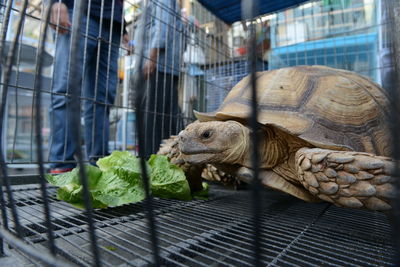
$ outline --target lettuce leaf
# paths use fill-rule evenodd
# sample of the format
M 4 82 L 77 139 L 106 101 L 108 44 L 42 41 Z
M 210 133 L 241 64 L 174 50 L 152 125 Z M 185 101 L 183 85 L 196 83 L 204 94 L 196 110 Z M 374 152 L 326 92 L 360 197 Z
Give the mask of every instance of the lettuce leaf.
M 140 160 L 127 151 L 114 151 L 112 154 L 97 161 L 98 167 L 90 165 L 85 165 L 93 208 L 99 208 L 114 207 L 129 203 L 141 201 L 145 198 L 145 194 L 141 176 Z M 152 155 L 146 167 L 150 178 L 150 189 L 153 195 L 162 198 L 171 198 L 183 200 L 192 200 L 189 184 L 182 169 L 175 165 L 171 164 L 166 156 L 156 155 Z M 79 208 L 84 208 L 83 193 L 83 188 L 80 179 L 79 168 L 75 168 L 70 172 L 54 176 L 49 175 L 45 176 L 49 183 L 59 187 L 57 194 L 57 199 L 65 201 Z
M 167 157 L 162 155 L 151 155 L 149 162 L 148 162 L 151 168 L 150 178 L 151 182 L 151 189 L 152 195 L 157 197 L 164 198 L 170 198 L 182 200 L 192 200 L 190 188 L 183 170 L 177 166 L 170 163 Z
M 83 187 L 80 180 L 79 168 L 75 168 L 70 172 L 69 172 L 54 176 L 50 175 L 47 175 L 46 178 L 51 185 L 59 186 L 57 193 L 57 199 L 65 201 L 69 203 L 78 208 L 84 209 L 83 192 Z M 89 191 L 93 188 L 95 188 L 99 180 L 101 179 L 102 173 L 99 168 L 91 165 L 85 165 L 85 168 L 88 179 Z M 93 198 L 93 195 L 91 194 L 93 208 L 104 208 L 108 206 L 106 204 Z
M 129 203 L 143 200 L 145 196 L 141 178 L 139 160 L 128 152 L 114 151 L 111 155 L 98 160 L 97 164 L 100 168 L 90 165 L 85 166 L 87 173 L 90 195 L 92 200 L 93 208 L 99 208 L 114 207 Z M 83 196 L 82 192 L 83 188 L 80 181 L 79 172 L 79 168 L 75 168 L 71 172 L 65 173 L 56 176 L 46 175 L 47 180 L 53 185 L 60 187 L 57 193 L 57 198 L 67 202 L 79 208 L 84 208 Z
M 79 168 L 75 168 L 70 172 L 68 172 L 53 176 L 51 175 L 47 175 L 46 178 L 51 185 L 59 186 L 59 187 L 73 184 L 76 185 L 80 185 L 80 183 Z M 102 173 L 100 169 L 94 166 L 90 165 L 86 165 L 85 168 L 88 177 L 89 176 L 90 177 L 89 182 L 89 187 L 92 185 L 96 184 Z
M 127 151 L 114 151 L 111 155 L 98 160 L 97 164 L 103 173 L 102 179 L 99 180 L 98 186 L 99 190 L 93 192 L 95 199 L 99 200 L 111 207 L 117 206 L 133 202 L 137 202 L 143 200 L 145 196 L 144 188 L 142 183 L 140 163 L 138 158 L 137 158 Z
M 203 189 L 199 191 L 193 192 L 193 194 L 192 194 L 194 199 L 205 200 L 207 200 L 209 197 L 209 184 L 206 182 L 202 182 L 202 185 Z

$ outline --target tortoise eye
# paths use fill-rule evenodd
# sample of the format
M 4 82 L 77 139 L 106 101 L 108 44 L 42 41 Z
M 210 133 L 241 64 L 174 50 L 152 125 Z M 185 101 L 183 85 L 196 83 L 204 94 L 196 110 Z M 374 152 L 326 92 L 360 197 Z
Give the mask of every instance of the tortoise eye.
M 213 132 L 209 130 L 205 130 L 207 131 L 204 131 L 201 135 L 202 138 L 207 139 L 211 137 L 212 133 Z

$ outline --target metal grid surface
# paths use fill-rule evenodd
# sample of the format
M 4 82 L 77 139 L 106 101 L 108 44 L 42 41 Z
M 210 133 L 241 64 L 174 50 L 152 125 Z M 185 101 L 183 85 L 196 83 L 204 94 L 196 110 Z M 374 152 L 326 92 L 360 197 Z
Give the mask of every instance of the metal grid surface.
M 385 214 L 338 208 L 327 203 L 311 204 L 262 187 L 258 178 L 258 150 L 253 151 L 252 165 L 254 170 L 252 191 L 234 191 L 212 186 L 210 199 L 186 202 L 154 198 L 150 196 L 147 173 L 142 171 L 147 197 L 143 202 L 102 210 L 93 210 L 88 194 L 87 175 L 82 170 L 81 179 L 84 192 L 85 211 L 78 210 L 56 199 L 56 189 L 47 186 L 44 176 L 49 163 L 56 163 L 47 157 L 50 141 L 48 107 L 52 97 L 62 94 L 52 91 L 54 72 L 49 56 L 53 55 L 59 33 L 53 40 L 49 22 L 50 10 L 45 1 L 9 0 L 0 2 L 1 37 L 0 54 L 7 54 L 1 65 L 1 81 L 0 130 L 2 137 L 0 144 L 0 187 L 0 205 L 2 217 L 0 231 L 0 266 L 34 265 L 121 266 L 249 266 L 392 266 L 399 258 L 395 251 L 392 231 L 399 231 L 398 222 L 392 228 Z M 243 0 L 243 37 L 246 42 L 239 45 L 249 51 L 242 55 L 248 61 L 241 61 L 227 41 L 235 37 L 228 27 L 203 10 L 195 11 L 195 1 L 187 1 L 193 8 L 192 14 L 198 14 L 200 23 L 184 17 L 167 6 L 159 5 L 154 1 L 142 1 L 155 4 L 152 9 L 176 16 L 171 23 L 152 14 L 148 5 L 137 5 L 137 1 L 125 1 L 133 11 L 128 27 L 130 39 L 136 41 L 135 50 L 131 52 L 117 41 L 89 36 L 87 23 L 85 34 L 80 35 L 80 17 L 85 16 L 84 3 L 93 1 L 77 1 L 74 14 L 77 18 L 70 29 L 71 35 L 69 78 L 70 90 L 65 95 L 71 102 L 71 125 L 82 125 L 80 115 L 80 103 L 87 101 L 107 106 L 111 113 L 110 143 L 105 143 L 100 156 L 105 156 L 104 146 L 111 150 L 128 149 L 135 155 L 138 147 L 144 168 L 145 140 L 156 139 L 143 128 L 143 115 L 160 115 L 161 111 L 141 105 L 140 97 L 150 86 L 140 71 L 147 60 L 159 64 L 160 56 L 151 60 L 144 51 L 149 42 L 142 38 L 146 26 L 157 22 L 170 34 L 178 32 L 180 36 L 165 46 L 174 48 L 180 43 L 178 64 L 170 67 L 177 79 L 155 78 L 155 84 L 160 86 L 164 95 L 168 84 L 185 90 L 179 101 L 183 103 L 182 110 L 174 114 L 163 114 L 162 123 L 171 117 L 180 122 L 169 127 L 167 136 L 185 124 L 191 121 L 193 106 L 204 112 L 212 104 L 215 108 L 229 89 L 244 75 L 251 74 L 252 115 L 248 117 L 253 132 L 252 139 L 253 147 L 258 147 L 256 79 L 257 62 L 269 60 L 269 68 L 274 68 L 274 59 L 286 60 L 285 65 L 306 64 L 322 55 L 304 53 L 297 45 L 290 55 L 288 47 L 294 44 L 284 42 L 277 46 L 265 47 L 272 35 L 267 30 L 259 52 L 257 21 L 271 20 L 270 27 L 274 27 L 272 18 L 293 12 L 299 15 L 293 19 L 298 22 L 310 16 L 312 21 L 319 16 L 315 11 L 330 1 L 313 1 L 278 14 L 269 14 L 256 18 L 256 1 Z M 85 97 L 79 90 L 81 81 L 74 79 L 79 71 L 77 55 L 79 38 L 118 49 L 118 58 L 125 60 L 123 81 L 118 80 L 117 98 L 114 104 Z M 354 70 L 386 70 L 395 79 L 399 78 L 399 61 L 377 62 L 369 59 L 357 69 L 347 63 L 352 61 L 350 50 L 339 51 L 337 40 L 323 41 L 323 58 L 328 59 L 327 43 L 333 41 L 335 60 L 338 51 L 347 64 L 337 66 Z M 381 31 L 379 48 L 395 48 L 385 31 L 394 32 L 394 26 L 383 16 L 379 24 L 368 25 Z M 393 102 L 392 111 L 398 110 L 397 80 L 386 86 Z M 81 165 L 89 160 L 78 144 L 73 160 L 61 161 Z M 73 127 L 72 138 L 81 145 L 80 127 Z M 393 116 L 393 136 L 398 136 L 399 128 L 398 118 Z M 15 186 L 15 184 L 32 182 L 33 177 L 41 186 Z M 26 43 L 28 31 L 37 35 L 34 43 Z M 395 159 L 399 159 L 400 150 L 397 143 L 393 143 Z M 371 3 L 388 3 L 388 11 L 395 2 L 372 0 Z M 398 202 L 394 202 L 394 213 L 400 218 Z M 350 23 L 350 32 L 356 33 L 356 23 Z M 290 27 L 290 20 L 274 21 Z M 310 35 L 308 48 L 317 44 Z M 339 14 L 346 14 L 347 7 L 338 9 Z M 100 54 L 97 52 L 95 66 L 99 66 Z M 163 97 L 161 105 L 168 103 L 170 97 Z M 151 24 L 139 23 L 141 18 L 145 23 L 148 14 Z M 159 68 L 166 70 L 167 64 L 161 62 Z M 30 51 L 29 57 L 24 57 L 23 50 Z M 17 175 L 24 167 L 28 172 Z M 364 40 L 351 37 L 351 42 Z M 108 48 L 108 64 L 112 57 Z M 175 22 L 182 20 L 182 29 Z M 328 32 L 329 37 L 340 33 Z M 215 97 L 218 90 L 222 97 Z M 24 63 L 32 64 L 28 69 Z M 135 113 L 136 119 L 129 119 Z M 96 77 L 95 84 L 101 83 Z
M 337 208 L 326 203 L 309 204 L 275 191 L 266 190 L 262 192 L 263 204 L 261 215 L 261 265 L 296 266 L 393 266 L 395 251 L 387 218 L 381 213 Z M 157 217 L 161 264 L 169 266 L 245 266 L 252 265 L 252 228 L 249 191 L 236 191 L 212 186 L 210 199 L 186 202 L 154 198 L 154 212 Z M 149 240 L 144 208 L 142 202 L 117 208 L 112 208 L 95 212 L 93 217 L 103 266 L 133 265 L 138 267 L 151 264 L 151 244 Z M 55 196 L 55 189 L 50 189 L 50 206 L 54 215 L 52 219 L 55 240 L 60 258 L 74 265 L 91 265 L 90 241 L 83 212 L 57 200 Z M 15 202 L 19 209 L 24 240 L 39 251 L 46 250 L 47 243 L 46 228 L 43 223 L 42 199 L 38 187 L 24 187 L 13 190 L 15 194 Z M 28 260 L 18 256 L 21 265 L 27 264 Z M 7 257 L 0 260 L 0 264 L 6 261 Z M 11 248 L 11 256 L 16 252 Z

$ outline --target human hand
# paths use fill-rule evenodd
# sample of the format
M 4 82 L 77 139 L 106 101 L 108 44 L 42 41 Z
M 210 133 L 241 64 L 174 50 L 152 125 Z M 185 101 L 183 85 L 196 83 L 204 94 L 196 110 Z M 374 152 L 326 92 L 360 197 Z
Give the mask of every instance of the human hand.
M 68 33 L 69 30 L 68 30 L 71 26 L 72 25 L 69 18 L 68 9 L 66 5 L 63 3 L 57 2 L 52 5 L 51 9 L 50 24 L 51 27 L 56 30 L 58 24 L 58 31 L 60 34 L 64 34 Z
M 149 61 L 148 59 L 144 65 L 143 70 L 143 74 L 145 79 L 149 79 L 150 77 L 154 72 L 156 68 L 156 62 L 150 59 Z
M 128 56 L 129 55 L 134 51 L 134 47 L 132 43 L 131 45 L 130 39 L 128 34 L 127 33 L 123 35 L 122 42 L 123 45 L 127 51 Z
M 122 43 L 126 46 L 128 46 L 129 42 L 129 36 L 126 32 L 123 36 Z
M 143 72 L 145 79 L 148 79 L 154 72 L 156 68 L 157 58 L 158 60 L 158 54 L 159 50 L 156 48 L 154 48 L 150 50 L 149 61 L 148 59 L 144 65 Z

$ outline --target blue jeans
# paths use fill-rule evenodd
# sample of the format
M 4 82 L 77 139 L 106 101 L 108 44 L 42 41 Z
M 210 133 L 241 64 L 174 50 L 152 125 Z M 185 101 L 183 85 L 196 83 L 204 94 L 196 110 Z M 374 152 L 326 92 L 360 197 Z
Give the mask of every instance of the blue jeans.
M 110 36 L 110 22 L 104 21 L 101 32 L 98 18 L 90 17 L 88 30 L 85 34 L 87 18 L 83 17 L 81 33 L 88 36 L 81 35 L 78 52 L 78 64 L 71 67 L 78 68 L 78 76 L 72 79 L 78 79 L 83 86 L 83 99 L 84 133 L 84 139 L 88 158 L 92 163 L 102 156 L 108 155 L 109 123 L 109 117 L 110 107 L 115 99 L 118 77 L 118 61 L 121 27 L 119 23 L 113 23 L 111 49 L 108 43 Z M 70 34 L 59 34 L 56 45 L 52 94 L 51 98 L 50 117 L 51 136 L 49 154 L 50 168 L 71 168 L 75 167 L 74 153 L 78 145 L 77 140 L 72 137 L 71 127 L 80 127 L 80 121 L 77 126 L 68 124 L 71 112 L 69 91 L 72 90 L 68 88 L 69 68 Z M 98 37 L 103 38 L 99 46 Z

